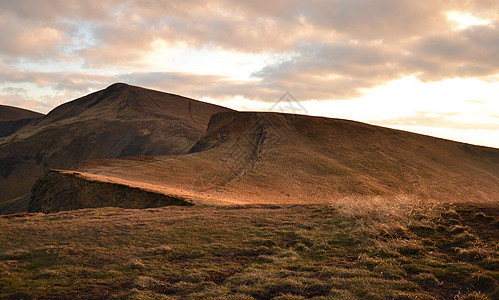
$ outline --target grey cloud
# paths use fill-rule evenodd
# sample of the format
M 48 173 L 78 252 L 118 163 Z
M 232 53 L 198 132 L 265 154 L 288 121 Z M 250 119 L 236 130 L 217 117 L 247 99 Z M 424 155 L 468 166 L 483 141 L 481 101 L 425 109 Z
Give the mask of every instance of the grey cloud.
M 12 71 L 4 72 L 0 64 L 0 84 L 4 85 L 13 84 L 17 86 L 23 86 L 22 88 L 14 87 L 8 87 L 0 89 L 0 103 L 15 106 L 46 113 L 56 106 L 60 104 L 97 90 L 103 89 L 114 81 L 110 77 L 80 73 L 50 72 L 52 73 L 36 72 L 28 72 Z M 29 87 L 36 84 L 40 87 L 50 87 L 58 93 L 55 94 L 51 93 L 39 95 L 34 95 L 30 93 Z
M 113 10 L 119 2 L 114 0 L 64 1 L 66 0 L 34 1 L 19 0 L 21 1 L 0 1 L 0 57 L 5 61 L 16 61 L 21 58 L 28 59 L 49 59 L 54 60 L 67 58 L 62 47 L 71 45 L 74 35 L 74 29 L 78 22 L 89 22 L 107 19 Z
M 87 20 L 89 19 L 94 20 L 103 19 L 107 17 L 110 11 L 117 7 L 123 1 L 109 0 L 89 0 L 85 1 L 69 0 L 32 1 L 21 0 L 17 1 L 0 1 L 0 10 L 6 13 L 12 14 L 18 18 L 28 20 L 31 22 L 54 22 L 61 18 L 83 19 Z
M 401 54 L 387 47 L 383 44 L 369 43 L 360 44 L 347 42 L 331 44 L 309 44 L 299 48 L 300 55 L 290 60 L 268 66 L 253 75 L 265 82 L 271 83 L 281 89 L 292 91 L 305 100 L 314 99 L 341 99 L 355 97 L 361 93 L 360 89 L 373 87 L 387 80 L 401 76 L 405 70 L 398 64 L 398 58 Z
M 390 40 L 409 37 L 420 34 L 428 30 L 445 26 L 445 17 L 440 11 L 444 6 L 441 1 L 433 1 L 430 3 L 426 1 L 400 0 L 395 1 L 389 0 L 364 0 L 352 1 L 336 0 L 332 1 L 320 0 L 311 0 L 305 8 L 305 14 L 310 21 L 319 26 L 337 31 L 347 36 L 352 36 L 358 39 L 377 39 Z
M 359 85 L 358 79 L 350 78 L 341 78 L 333 80 L 313 79 L 297 76 L 285 80 L 279 79 L 263 79 L 251 81 L 237 81 L 223 76 L 203 75 L 183 73 L 167 72 L 154 72 L 150 73 L 132 73 L 119 76 L 118 80 L 137 85 L 153 88 L 194 98 L 199 98 L 206 97 L 218 99 L 231 99 L 238 95 L 249 99 L 267 102 L 274 102 L 286 91 L 291 92 L 295 97 L 301 101 L 306 101 L 312 99 L 325 99 L 332 96 L 350 96 L 352 90 Z
M 354 43 L 346 41 L 337 42 L 328 44 L 322 43 L 307 44 L 298 48 L 296 52 L 300 53 L 299 56 L 282 64 L 285 68 L 298 71 L 304 71 L 316 74 L 323 75 L 331 74 L 336 75 L 360 75 L 363 77 L 362 71 L 369 77 L 368 71 L 373 72 L 377 70 L 369 70 L 380 67 L 386 66 L 391 62 L 397 62 L 397 57 L 401 54 L 381 43 Z M 380 73 L 385 73 L 390 70 L 385 69 L 376 71 Z M 265 75 L 264 70 L 255 75 Z
M 7 87 L 5 88 L 0 89 L 0 94 L 17 95 L 25 95 L 29 92 L 26 89 L 22 88 Z
M 261 100 L 273 99 L 287 89 L 302 100 L 319 99 L 346 99 L 360 95 L 363 89 L 371 88 L 406 75 L 417 74 L 422 80 L 439 80 L 451 77 L 487 76 L 499 73 L 499 26 L 476 26 L 460 31 L 453 31 L 444 13 L 453 10 L 466 10 L 480 16 L 498 19 L 499 2 L 488 0 L 460 1 L 456 0 L 424 1 L 402 0 L 308 0 L 245 1 L 239 0 L 131 1 L 105 0 L 71 1 L 56 0 L 50 1 L 13 1 L 0 1 L 0 61 L 11 63 L 17 59 L 38 61 L 42 59 L 81 61 L 83 68 L 104 69 L 110 66 L 123 73 L 123 66 L 141 67 L 141 59 L 150 51 L 152 42 L 161 39 L 171 44 L 186 43 L 192 47 L 211 47 L 250 53 L 268 52 L 283 56 L 293 54 L 292 59 L 268 65 L 254 74 L 255 81 L 241 82 L 222 77 L 175 73 L 137 74 L 128 76 L 133 83 L 144 85 L 164 83 L 197 96 L 230 97 L 238 95 Z M 76 74 L 40 73 L 24 74 L 15 70 L 4 72 L 0 71 L 0 82 L 49 82 L 58 90 L 86 91 L 114 80 L 106 76 Z M 76 45 L 78 39 L 84 42 Z
M 13 69 L 2 69 L 0 64 L 0 84 L 7 84 L 11 83 L 20 84 L 36 84 L 39 86 L 52 86 L 55 90 L 62 91 L 66 91 L 89 92 L 101 87 L 112 79 L 111 77 L 107 76 L 83 73 L 51 72 L 25 72 Z
M 499 23 L 492 26 L 474 26 L 462 31 L 440 34 L 423 38 L 410 47 L 411 55 L 405 58 L 402 62 L 407 68 L 415 73 L 419 73 L 419 78 L 427 80 L 439 80 L 448 77 L 466 77 L 494 75 L 499 73 L 499 58 L 496 53 L 499 53 Z
M 235 81 L 223 76 L 191 74 L 189 73 L 167 72 L 144 72 L 142 73 L 134 73 L 124 74 L 118 77 L 119 81 L 129 82 L 128 83 L 157 89 L 194 98 L 208 97 L 219 98 L 232 98 L 238 95 L 257 100 L 268 101 L 275 98 L 280 92 L 274 88 L 266 86 L 260 82 Z

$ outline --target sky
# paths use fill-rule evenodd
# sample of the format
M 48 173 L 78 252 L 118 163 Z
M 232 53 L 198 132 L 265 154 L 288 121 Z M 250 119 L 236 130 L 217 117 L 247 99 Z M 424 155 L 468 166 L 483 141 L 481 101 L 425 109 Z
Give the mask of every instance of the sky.
M 61 0 L 0 0 L 0 104 L 15 106 L 46 113 L 60 104 L 104 88 L 118 81 L 181 95 L 240 110 L 263 111 L 288 111 L 292 108 L 277 104 L 283 95 L 297 104 L 303 114 L 349 119 L 465 142 L 499 148 L 499 1 L 495 0 L 271 0 L 188 0 L 178 1 L 128 0 L 89 0 L 83 1 Z

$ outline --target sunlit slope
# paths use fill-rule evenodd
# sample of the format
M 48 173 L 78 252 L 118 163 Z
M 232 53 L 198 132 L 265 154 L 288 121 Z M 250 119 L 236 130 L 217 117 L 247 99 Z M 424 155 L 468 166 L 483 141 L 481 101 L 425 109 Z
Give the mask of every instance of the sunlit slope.
M 441 201 L 482 201 L 493 202 L 499 200 L 499 149 L 475 146 L 351 121 L 297 115 L 270 113 L 245 113 L 230 112 L 213 115 L 206 133 L 191 150 L 189 154 L 90 161 L 78 164 L 75 169 L 82 172 L 82 176 L 97 180 L 117 182 L 167 193 L 172 192 L 182 194 L 202 203 L 331 203 L 340 197 L 373 196 L 393 197 L 404 196 Z
M 28 194 L 34 182 L 49 168 L 69 168 L 81 160 L 122 157 L 133 155 L 154 155 L 186 153 L 204 133 L 210 117 L 215 113 L 230 110 L 222 107 L 205 103 L 179 96 L 123 84 L 115 84 L 105 89 L 61 105 L 42 118 L 32 121 L 11 135 L 0 138 L 0 204 L 8 202 L 15 198 Z

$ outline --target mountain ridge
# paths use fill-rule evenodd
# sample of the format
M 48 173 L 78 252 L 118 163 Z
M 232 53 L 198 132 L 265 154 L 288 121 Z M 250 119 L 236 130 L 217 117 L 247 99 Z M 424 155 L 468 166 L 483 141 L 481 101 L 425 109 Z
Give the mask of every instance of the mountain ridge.
M 0 138 L 11 135 L 23 127 L 31 122 L 36 119 L 42 118 L 44 115 L 40 113 L 17 107 L 2 105 L 0 105 Z
M 132 157 L 81 162 L 73 168 L 87 178 L 118 183 L 155 190 L 164 193 L 176 193 L 184 197 L 188 197 L 202 204 L 306 204 L 331 203 L 340 198 L 385 197 L 391 198 L 404 197 L 449 202 L 459 199 L 465 201 L 496 202 L 499 198 L 499 149 L 468 144 L 347 120 L 274 113 L 222 112 L 213 116 L 205 134 L 186 155 L 168 156 Z M 134 170 L 129 175 L 122 170 Z
M 65 103 L 57 107 L 43 117 L 31 120 L 11 134 L 0 138 L 0 204 L 29 193 L 32 185 L 45 171 L 51 168 L 68 169 L 81 160 L 141 155 L 178 154 L 187 152 L 203 133 L 211 115 L 220 111 L 230 111 L 230 109 L 179 96 L 125 84 L 113 84 L 107 88 Z
M 19 189 L 0 204 L 0 212 L 40 207 L 47 211 L 81 208 L 82 203 L 90 203 L 87 196 L 57 192 L 60 185 L 77 190 L 79 186 L 96 186 L 96 195 L 105 195 L 98 183 L 108 183 L 165 195 L 175 195 L 196 204 L 221 205 L 244 204 L 330 204 L 342 198 L 363 199 L 378 197 L 393 199 L 403 197 L 427 201 L 450 202 L 457 200 L 496 203 L 499 199 L 499 149 L 469 144 L 348 120 L 269 112 L 240 112 L 175 95 L 119 83 L 61 105 L 42 118 L 34 120 L 9 137 L 0 138 L 0 158 L 2 158 L 0 187 L 10 187 L 22 177 L 29 177 Z M 40 184 L 53 186 L 55 190 L 46 189 L 42 198 L 27 193 L 33 184 L 33 191 L 41 190 Z M 109 194 L 109 200 L 93 203 L 92 207 L 114 205 L 113 195 Z M 68 203 L 81 203 L 73 207 L 62 205 L 61 195 L 73 195 Z M 42 176 L 48 169 L 60 169 L 46 176 Z M 76 176 L 78 180 L 68 181 L 67 175 Z M 54 137 L 63 137 L 54 145 Z M 53 208 L 49 203 L 59 203 Z

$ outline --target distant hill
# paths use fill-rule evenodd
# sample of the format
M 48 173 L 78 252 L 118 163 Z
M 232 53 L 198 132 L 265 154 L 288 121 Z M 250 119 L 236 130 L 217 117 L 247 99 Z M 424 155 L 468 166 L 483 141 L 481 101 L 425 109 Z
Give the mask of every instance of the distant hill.
M 105 182 L 134 187 L 167 195 L 173 194 L 197 203 L 212 204 L 295 204 L 332 203 L 341 198 L 363 199 L 375 197 L 405 197 L 442 202 L 486 202 L 493 203 L 499 201 L 499 149 L 471 145 L 352 121 L 290 114 L 223 112 L 214 115 L 211 119 L 206 133 L 191 149 L 188 155 L 144 156 L 81 162 L 70 171 L 62 171 L 60 176 L 51 175 L 51 182 L 44 181 L 47 186 L 63 183 L 70 173 L 84 181 Z M 32 196 L 32 203 L 50 203 L 62 195 L 49 190 L 45 194 Z M 50 212 L 50 204 L 45 209 Z
M 34 182 L 50 168 L 70 168 L 79 161 L 103 158 L 112 158 L 136 155 L 159 155 L 187 153 L 203 134 L 212 114 L 230 111 L 226 108 L 175 95 L 119 83 L 112 85 L 105 89 L 61 105 L 46 115 L 30 121 L 22 127 L 10 134 L 0 138 L 0 212 L 2 204 L 8 204 L 14 201 L 21 201 L 23 196 L 28 196 Z M 5 113 L 6 118 L 14 118 L 14 113 L 9 114 Z M 37 113 L 25 114 L 40 117 Z
M 14 133 L 35 119 L 43 117 L 44 115 L 39 113 L 27 110 L 20 108 L 10 106 L 0 105 L 0 138 L 10 135 Z
M 0 105 L 0 122 L 3 121 L 15 121 L 23 119 L 29 119 L 38 118 L 43 116 L 43 114 L 28 110 L 16 107 L 8 106 L 4 105 Z

